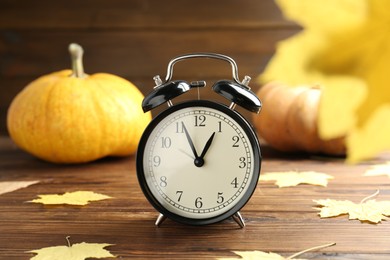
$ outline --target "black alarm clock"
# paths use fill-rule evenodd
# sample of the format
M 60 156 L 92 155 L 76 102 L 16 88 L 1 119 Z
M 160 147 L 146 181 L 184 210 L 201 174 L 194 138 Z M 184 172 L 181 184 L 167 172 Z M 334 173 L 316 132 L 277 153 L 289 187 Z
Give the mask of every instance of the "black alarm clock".
M 136 166 L 139 183 L 144 194 L 148 200 L 160 214 L 155 224 L 159 226 L 167 217 L 181 223 L 193 225 L 203 225 L 215 223 L 231 217 L 243 228 L 245 223 L 239 211 L 249 200 L 256 188 L 260 173 L 261 163 L 261 153 L 258 138 L 249 122 L 239 113 L 235 110 L 236 104 L 254 113 L 259 113 L 261 106 L 261 102 L 248 86 L 250 77 L 246 76 L 242 82 L 238 79 L 238 70 L 235 61 L 227 56 L 214 53 L 194 53 L 176 57 L 169 62 L 166 77 L 163 83 L 159 76 L 154 77 L 156 85 L 151 93 L 146 96 L 141 105 L 145 113 L 165 103 L 167 108 L 155 117 L 146 128 L 141 138 L 136 157 Z M 172 99 L 194 88 L 200 88 L 206 85 L 205 81 L 188 82 L 181 80 L 172 80 L 173 67 L 176 62 L 194 58 L 208 58 L 217 59 L 229 62 L 232 68 L 233 80 L 219 80 L 211 87 L 215 92 L 229 100 L 229 105 L 206 100 L 194 100 L 181 103 L 173 104 Z

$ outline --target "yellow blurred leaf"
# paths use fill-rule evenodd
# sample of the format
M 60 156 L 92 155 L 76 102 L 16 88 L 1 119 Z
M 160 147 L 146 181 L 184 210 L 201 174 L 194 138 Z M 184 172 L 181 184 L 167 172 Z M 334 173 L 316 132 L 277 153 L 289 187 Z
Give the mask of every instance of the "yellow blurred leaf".
M 330 199 L 320 200 L 314 200 L 321 208 L 314 208 L 320 211 L 319 214 L 321 218 L 335 217 L 341 215 L 349 214 L 349 220 L 356 219 L 363 221 L 367 221 L 373 223 L 378 223 L 382 221 L 387 219 L 386 216 L 390 216 L 390 201 L 376 201 L 375 199 L 369 200 L 366 198 L 357 204 L 348 200 L 334 200 Z
M 290 86 L 307 85 L 319 85 L 323 87 L 323 92 L 318 113 L 318 124 L 320 136 L 325 140 L 346 135 L 347 153 L 347 161 L 354 163 L 374 157 L 379 153 L 390 148 L 390 96 L 388 71 L 390 67 L 390 32 L 388 25 L 390 21 L 390 1 L 376 0 L 276 0 L 286 17 L 295 21 L 304 27 L 303 31 L 279 43 L 276 53 L 260 78 L 263 83 L 275 80 L 281 81 Z
M 86 205 L 91 201 L 97 201 L 112 198 L 109 196 L 89 191 L 77 191 L 75 192 L 69 192 L 61 195 L 55 194 L 42 195 L 38 195 L 39 198 L 28 202 L 40 203 L 48 205 L 62 204 L 77 205 Z
M 40 181 L 36 180 L 33 180 L 35 181 L 12 181 L 0 182 L 0 195 L 6 193 L 14 191 L 19 189 L 24 188 L 37 183 Z
M 91 258 L 101 258 L 116 257 L 109 252 L 109 251 L 104 248 L 112 244 L 87 243 L 83 242 L 81 243 L 65 246 L 58 246 L 48 247 L 36 250 L 30 251 L 32 253 L 38 254 L 30 259 L 32 260 L 83 260 Z
M 365 176 L 376 176 L 387 175 L 390 179 L 390 162 L 386 162 L 388 163 L 382 164 L 374 165 L 363 174 Z
M 305 171 L 301 172 L 293 171 L 288 171 L 286 172 L 274 172 L 264 173 L 259 177 L 260 181 L 276 181 L 275 184 L 279 187 L 288 187 L 295 186 L 301 184 L 306 184 L 317 185 L 326 187 L 329 179 L 333 179 L 334 177 L 330 175 L 323 173 L 312 171 Z

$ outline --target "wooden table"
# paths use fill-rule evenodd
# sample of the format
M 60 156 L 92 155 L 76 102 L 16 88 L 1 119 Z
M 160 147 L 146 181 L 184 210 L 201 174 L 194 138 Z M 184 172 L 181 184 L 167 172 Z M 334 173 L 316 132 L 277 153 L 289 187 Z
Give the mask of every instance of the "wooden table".
M 335 177 L 327 187 L 304 185 L 288 188 L 279 188 L 273 184 L 260 182 L 252 198 L 241 212 L 248 226 L 241 230 L 234 221 L 229 219 L 221 223 L 200 227 L 186 226 L 167 219 L 160 228 L 154 225 L 157 213 L 146 200 L 141 191 L 136 177 L 134 157 L 122 158 L 109 158 L 86 164 L 65 166 L 47 163 L 36 159 L 20 150 L 7 137 L 0 137 L 0 181 L 40 180 L 40 183 L 12 192 L 0 195 L 0 259 L 29 259 L 35 255 L 28 251 L 50 246 L 67 245 L 66 236 L 70 236 L 70 242 L 108 243 L 113 245 L 107 248 L 120 259 L 134 258 L 139 259 L 215 259 L 225 257 L 238 257 L 231 251 L 257 250 L 274 252 L 287 256 L 310 247 L 336 242 L 335 246 L 302 255 L 301 258 L 314 259 L 390 259 L 390 221 L 384 221 L 378 225 L 359 222 L 358 220 L 348 220 L 347 216 L 324 219 L 319 219 L 313 199 L 346 199 L 358 202 L 379 189 L 377 200 L 390 200 L 390 179 L 386 177 L 365 177 L 361 175 L 372 163 L 380 163 L 380 160 L 360 165 L 345 165 L 342 159 L 280 155 L 264 147 L 263 156 L 262 172 L 297 170 L 311 170 L 329 173 Z M 34 203 L 25 203 L 41 194 L 63 193 L 78 190 L 87 190 L 105 194 L 115 198 L 91 203 L 85 206 L 46 206 Z

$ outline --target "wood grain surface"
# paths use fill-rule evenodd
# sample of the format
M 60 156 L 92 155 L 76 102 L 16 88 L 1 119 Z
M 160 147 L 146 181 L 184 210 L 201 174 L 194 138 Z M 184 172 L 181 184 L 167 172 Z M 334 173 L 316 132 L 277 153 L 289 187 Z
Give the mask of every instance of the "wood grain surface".
M 107 248 L 119 259 L 215 259 L 225 257 L 235 257 L 233 251 L 257 250 L 274 252 L 287 256 L 310 247 L 335 242 L 336 246 L 304 254 L 301 258 L 312 259 L 390 259 L 390 221 L 385 221 L 376 225 L 348 219 L 347 215 L 325 219 L 318 218 L 313 199 L 346 199 L 356 202 L 380 189 L 377 200 L 390 200 L 390 179 L 386 177 L 362 177 L 363 172 L 373 164 L 382 162 L 389 157 L 358 165 L 346 165 L 341 158 L 309 157 L 302 155 L 289 156 L 277 153 L 263 146 L 263 157 L 262 172 L 297 170 L 312 170 L 329 173 L 335 177 L 327 187 L 304 185 L 288 188 L 279 188 L 271 183 L 260 182 L 252 198 L 241 211 L 247 225 L 243 230 L 231 219 L 212 225 L 199 227 L 187 226 L 168 220 L 159 228 L 153 225 L 158 214 L 147 201 L 141 191 L 136 177 L 134 157 L 120 158 L 108 158 L 87 164 L 75 165 L 55 165 L 38 160 L 20 150 L 7 137 L 1 137 L 0 142 L 0 181 L 40 180 L 40 183 L 12 192 L 0 195 L 0 258 L 9 260 L 30 259 L 34 255 L 28 251 L 50 246 L 67 245 L 66 236 L 70 236 L 71 244 L 82 242 L 114 244 Z M 87 190 L 105 194 L 114 198 L 91 203 L 85 206 L 48 206 L 25 202 L 36 198 L 40 194 L 64 193 L 79 190 Z
M 238 63 L 240 78 L 248 75 L 255 79 L 263 70 L 275 50 L 277 42 L 299 31 L 298 26 L 289 21 L 284 20 L 280 11 L 273 0 L 243 0 L 239 1 L 231 0 L 200 1 L 182 0 L 163 1 L 155 0 L 92 0 L 78 1 L 74 0 L 62 1 L 38 0 L 32 2 L 17 0 L 0 0 L 0 135 L 6 135 L 6 111 L 13 98 L 31 81 L 43 75 L 56 71 L 70 68 L 70 60 L 67 47 L 70 42 L 77 42 L 85 48 L 84 62 L 86 73 L 108 72 L 123 77 L 135 83 L 145 95 L 155 85 L 152 79 L 157 73 L 164 77 L 169 60 L 181 54 L 193 52 L 216 52 L 231 56 Z M 199 80 L 208 80 L 209 86 L 216 80 L 224 78 L 231 78 L 230 68 L 225 63 L 194 61 L 175 67 L 174 79 Z M 250 85 L 255 91 L 260 86 L 253 80 Z

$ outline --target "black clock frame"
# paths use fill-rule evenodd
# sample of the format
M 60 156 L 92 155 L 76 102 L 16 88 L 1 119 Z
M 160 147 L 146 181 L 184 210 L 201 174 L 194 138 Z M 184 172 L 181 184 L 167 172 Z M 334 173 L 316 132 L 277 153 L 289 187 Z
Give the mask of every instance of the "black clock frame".
M 138 180 L 141 188 L 145 196 L 155 209 L 166 217 L 183 224 L 196 225 L 206 225 L 216 223 L 224 220 L 232 216 L 246 205 L 256 189 L 260 173 L 262 159 L 259 142 L 256 134 L 249 122 L 238 112 L 230 108 L 223 104 L 204 100 L 193 100 L 171 106 L 167 110 L 163 111 L 152 120 L 145 130 L 140 140 L 136 156 L 136 167 Z M 248 187 L 243 196 L 232 208 L 218 216 L 202 219 L 196 219 L 184 217 L 167 210 L 154 196 L 150 190 L 147 184 L 144 173 L 143 160 L 145 150 L 145 146 L 148 140 L 150 135 L 157 125 L 166 117 L 172 113 L 188 107 L 205 107 L 215 109 L 228 115 L 242 127 L 248 138 L 253 151 L 254 161 L 253 174 Z

